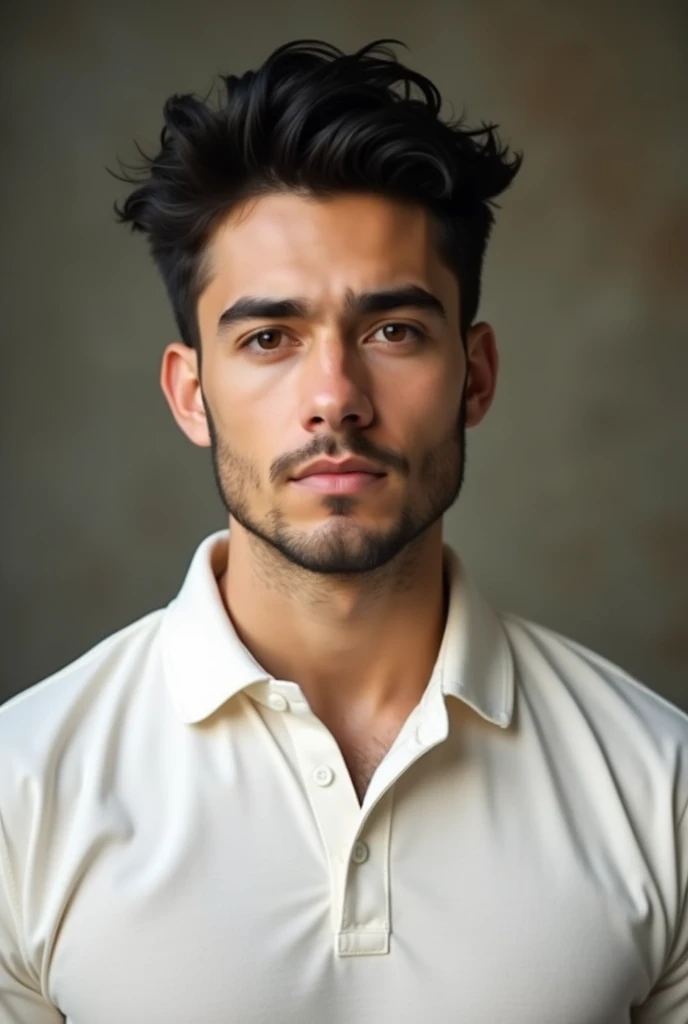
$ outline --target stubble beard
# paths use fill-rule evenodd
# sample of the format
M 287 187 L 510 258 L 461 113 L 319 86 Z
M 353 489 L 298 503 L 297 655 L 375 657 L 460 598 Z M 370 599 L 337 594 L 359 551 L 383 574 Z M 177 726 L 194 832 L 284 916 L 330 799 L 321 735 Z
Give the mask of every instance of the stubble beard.
M 399 512 L 396 523 L 385 531 L 376 531 L 362 526 L 355 518 L 356 497 L 324 495 L 320 500 L 331 516 L 313 535 L 292 527 L 281 508 L 273 507 L 260 522 L 251 513 L 251 493 L 261 488 L 260 474 L 255 464 L 232 448 L 218 433 L 206 401 L 206 411 L 211 442 L 211 461 L 218 493 L 227 513 L 264 547 L 263 557 L 271 551 L 279 555 L 283 570 L 285 562 L 311 573 L 347 578 L 354 574 L 375 572 L 398 557 L 444 515 L 458 499 L 464 480 L 466 456 L 466 396 L 464 388 L 456 424 L 450 435 L 437 447 L 424 456 L 420 469 L 418 491 Z

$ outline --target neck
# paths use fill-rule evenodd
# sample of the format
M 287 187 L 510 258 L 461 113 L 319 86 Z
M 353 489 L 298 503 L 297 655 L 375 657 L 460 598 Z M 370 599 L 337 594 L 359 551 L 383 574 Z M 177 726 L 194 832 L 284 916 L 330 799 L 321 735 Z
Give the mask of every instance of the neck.
M 310 573 L 286 561 L 282 555 L 232 521 L 227 568 L 220 582 L 225 604 L 239 637 L 263 668 L 275 678 L 298 683 L 314 712 L 328 718 L 355 707 L 358 717 L 370 720 L 390 714 L 407 713 L 418 702 L 430 678 L 443 635 L 447 609 L 444 581 L 441 522 L 436 524 L 384 567 L 371 573 L 359 574 L 348 580 Z

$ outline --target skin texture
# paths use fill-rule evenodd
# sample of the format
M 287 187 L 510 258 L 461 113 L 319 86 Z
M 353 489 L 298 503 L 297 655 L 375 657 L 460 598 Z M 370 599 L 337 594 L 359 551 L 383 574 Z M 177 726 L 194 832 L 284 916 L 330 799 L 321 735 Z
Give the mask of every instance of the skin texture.
M 257 198 L 232 211 L 209 243 L 210 279 L 197 304 L 203 365 L 193 350 L 176 341 L 165 349 L 160 383 L 177 423 L 194 444 L 211 447 L 217 484 L 230 517 L 231 537 L 227 568 L 220 581 L 224 602 L 239 636 L 263 667 L 277 678 L 299 682 L 311 707 L 337 738 L 359 794 L 427 685 L 440 645 L 447 611 L 442 569 L 442 516 L 458 497 L 463 475 L 465 428 L 478 425 L 493 401 L 498 362 L 495 337 L 488 323 L 474 324 L 463 342 L 459 331 L 459 285 L 453 272 L 443 264 L 435 247 L 433 223 L 424 209 L 369 195 L 344 195 L 324 200 L 284 192 Z M 376 485 L 354 495 L 323 495 L 299 488 L 290 478 L 317 457 L 364 456 L 387 474 Z M 411 305 L 365 314 L 351 312 L 351 296 L 409 286 L 421 287 L 440 300 L 445 314 Z M 303 300 L 310 305 L 297 316 L 247 319 L 218 328 L 220 316 L 245 296 Z

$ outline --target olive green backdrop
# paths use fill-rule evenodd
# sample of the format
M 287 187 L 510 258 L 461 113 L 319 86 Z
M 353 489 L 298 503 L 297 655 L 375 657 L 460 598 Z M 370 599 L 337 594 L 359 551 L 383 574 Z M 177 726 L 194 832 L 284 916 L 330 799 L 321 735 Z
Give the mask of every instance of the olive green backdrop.
M 2 237 L 2 697 L 7 697 L 65 664 L 109 633 L 174 596 L 198 540 L 225 524 L 206 454 L 191 447 L 174 425 L 156 383 L 160 353 L 174 333 L 172 317 L 142 241 L 114 224 L 110 204 L 123 193 L 104 168 L 134 157 L 134 137 L 149 151 L 157 144 L 163 102 L 173 91 L 207 92 L 216 74 L 256 66 L 276 44 L 298 36 L 323 37 L 349 49 L 381 36 L 397 36 L 410 45 L 409 62 L 435 79 L 455 111 L 501 123 L 504 137 L 525 150 L 524 168 L 504 203 L 487 262 L 482 315 L 495 323 L 503 357 L 497 401 L 485 425 L 470 434 L 465 492 L 446 520 L 446 534 L 494 602 L 573 636 L 609 657 L 683 707 L 688 707 L 688 541 L 686 456 L 688 449 L 688 138 L 686 133 L 688 5 L 678 2 L 555 2 L 528 0 L 273 2 L 63 1 L 8 6 L 0 32 Z

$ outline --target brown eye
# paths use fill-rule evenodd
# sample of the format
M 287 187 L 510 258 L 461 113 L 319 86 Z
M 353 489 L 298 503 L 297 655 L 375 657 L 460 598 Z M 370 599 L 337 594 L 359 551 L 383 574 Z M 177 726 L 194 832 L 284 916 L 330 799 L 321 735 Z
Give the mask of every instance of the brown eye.
M 411 325 L 403 323 L 391 322 L 379 328 L 372 337 L 376 338 L 381 335 L 381 339 L 392 344 L 396 344 L 411 343 L 420 340 L 422 334 L 419 329 Z
M 265 329 L 251 336 L 247 341 L 245 347 L 255 351 L 267 353 L 277 351 L 279 344 L 284 332 L 276 329 Z

